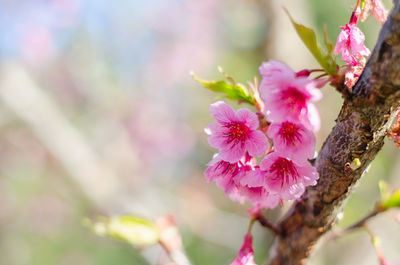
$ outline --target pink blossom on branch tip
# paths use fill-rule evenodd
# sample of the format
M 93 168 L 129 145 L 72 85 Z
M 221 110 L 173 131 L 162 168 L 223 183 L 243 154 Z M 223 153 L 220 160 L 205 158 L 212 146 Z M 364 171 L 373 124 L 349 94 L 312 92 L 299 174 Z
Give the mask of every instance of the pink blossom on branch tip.
M 372 13 L 373 15 L 381 25 L 383 23 L 387 20 L 388 12 L 385 8 L 381 0 L 372 0 Z
M 242 245 L 237 256 L 230 265 L 257 265 L 254 261 L 254 253 L 252 245 L 252 237 L 249 233 L 245 235 L 243 244 Z
M 382 24 L 387 20 L 388 12 L 385 8 L 381 0 L 366 0 L 364 4 L 364 8 L 363 9 L 360 17 L 361 21 L 365 21 L 367 18 L 371 11 L 373 15 L 380 24 Z
M 222 160 L 232 163 L 239 161 L 244 156 L 246 151 L 252 156 L 262 156 L 268 147 L 268 141 L 265 135 L 261 131 L 257 130 L 259 123 L 257 115 L 249 110 L 244 108 L 240 109 L 236 112 L 230 106 L 223 102 L 219 101 L 211 105 L 210 108 L 211 115 L 216 119 L 216 122 L 210 123 L 206 129 L 206 133 L 209 134 L 208 141 L 211 146 L 219 149 L 219 154 Z
M 338 34 L 337 42 L 334 50 L 334 54 L 337 55 L 342 54 L 342 60 L 346 62 L 346 64 L 350 65 L 355 66 L 361 65 L 360 60 L 365 56 L 369 56 L 370 52 L 368 48 L 364 45 L 365 37 L 361 30 L 357 26 L 355 23 L 350 23 L 340 28 L 343 30 Z

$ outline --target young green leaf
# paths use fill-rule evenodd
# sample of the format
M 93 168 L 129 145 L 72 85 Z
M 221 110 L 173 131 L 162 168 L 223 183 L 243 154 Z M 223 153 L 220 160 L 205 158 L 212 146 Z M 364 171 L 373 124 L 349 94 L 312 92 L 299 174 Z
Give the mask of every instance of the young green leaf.
M 88 218 L 83 221 L 84 225 L 90 227 L 94 233 L 100 236 L 107 236 L 119 239 L 124 241 L 133 245 L 143 246 L 150 245 L 157 243 L 159 239 L 159 232 L 155 224 L 148 220 L 139 217 L 129 216 L 115 216 L 110 218 L 100 217 L 96 222 L 91 222 Z
M 390 196 L 390 198 L 383 202 L 382 203 L 382 207 L 383 205 L 384 209 L 388 209 L 398 207 L 400 207 L 400 189 L 397 190 L 397 191 Z
M 204 87 L 209 89 L 215 92 L 223 93 L 228 99 L 236 100 L 240 102 L 245 102 L 255 106 L 255 101 L 254 97 L 244 85 L 235 82 L 232 77 L 226 75 L 220 68 L 220 72 L 223 73 L 227 81 L 220 80 L 218 81 L 213 80 L 209 81 L 198 78 L 193 72 L 191 74 L 194 80 L 198 82 L 204 86 Z
M 379 208 L 386 210 L 391 208 L 400 207 L 400 189 L 396 190 L 394 193 L 390 193 L 388 190 L 387 184 L 383 181 L 380 181 L 379 183 L 379 187 L 381 195 L 381 201 L 379 205 Z
M 332 48 L 328 46 L 328 53 L 322 51 L 318 45 L 316 36 L 315 32 L 311 29 L 303 25 L 296 23 L 291 16 L 285 8 L 285 11 L 289 17 L 297 33 L 303 42 L 311 53 L 321 66 L 328 74 L 332 75 L 337 72 L 337 67 L 336 63 L 332 54 Z
M 353 171 L 361 167 L 361 162 L 359 158 L 355 158 L 350 164 L 351 171 L 352 169 Z

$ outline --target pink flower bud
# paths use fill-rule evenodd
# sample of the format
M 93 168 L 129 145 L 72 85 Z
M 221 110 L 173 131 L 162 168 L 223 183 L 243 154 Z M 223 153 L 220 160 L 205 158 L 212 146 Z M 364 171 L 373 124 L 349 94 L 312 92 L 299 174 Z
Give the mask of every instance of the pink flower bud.
M 238 255 L 235 259 L 231 264 L 232 265 L 256 265 L 254 261 L 254 253 L 252 245 L 252 238 L 251 234 L 247 233 L 245 236 L 243 244 L 239 251 Z

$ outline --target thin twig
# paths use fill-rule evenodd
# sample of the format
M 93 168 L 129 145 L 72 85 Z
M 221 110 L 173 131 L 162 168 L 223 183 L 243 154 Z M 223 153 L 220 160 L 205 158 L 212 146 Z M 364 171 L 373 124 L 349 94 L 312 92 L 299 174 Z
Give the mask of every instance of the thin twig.
M 364 226 L 367 221 L 371 218 L 377 215 L 380 211 L 379 211 L 376 209 L 369 214 L 356 223 L 349 227 L 344 230 L 348 232 L 361 227 Z
M 262 226 L 267 228 L 268 229 L 275 235 L 280 235 L 281 232 L 279 228 L 275 226 L 270 222 L 262 215 L 258 215 L 256 219 Z
M 373 217 L 382 211 L 375 209 L 374 210 L 356 223 L 344 229 L 334 233 L 329 239 L 335 239 L 342 236 L 347 234 L 357 229 L 365 227 L 366 222 Z
M 178 229 L 175 219 L 172 215 L 165 215 L 167 216 L 160 217 L 157 221 L 157 226 L 160 232 L 160 236 L 159 243 L 165 251 L 171 260 L 177 265 L 191 265 L 189 260 L 184 251 L 181 235 Z

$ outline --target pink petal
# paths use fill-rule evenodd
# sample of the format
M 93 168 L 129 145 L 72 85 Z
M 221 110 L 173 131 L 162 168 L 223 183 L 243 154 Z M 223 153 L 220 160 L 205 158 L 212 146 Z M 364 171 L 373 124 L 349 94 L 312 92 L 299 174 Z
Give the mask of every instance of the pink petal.
M 269 193 L 264 187 L 263 191 L 262 196 L 259 198 L 257 203 L 258 203 L 261 208 L 273 209 L 274 208 L 278 205 L 281 200 L 279 196 L 275 194 Z M 253 202 L 252 200 L 253 205 L 255 204 L 254 200 Z
M 315 167 L 314 167 L 309 164 L 306 164 L 302 165 L 298 165 L 297 168 L 299 173 L 302 177 L 302 183 L 307 186 L 312 185 L 316 185 L 319 177 L 319 175 Z
M 231 107 L 222 101 L 219 101 L 215 103 L 210 105 L 210 112 L 213 118 L 214 118 L 220 123 L 228 123 L 232 121 L 235 121 L 235 112 L 232 107 Z
M 260 131 L 259 132 L 258 130 L 250 132 L 249 137 L 245 142 L 245 147 L 251 156 L 262 156 L 267 149 L 268 147 L 268 141 L 266 136 Z
M 295 77 L 295 72 L 283 63 L 276 61 L 271 61 L 264 63 L 260 66 L 259 71 L 262 78 L 259 88 L 260 94 L 269 92 L 273 91 L 282 87 L 286 87 Z
M 285 64 L 281 62 L 273 60 L 270 61 L 266 62 L 264 62 L 259 68 L 259 72 L 261 76 L 266 77 L 274 77 L 272 78 L 278 77 L 284 79 L 289 79 L 294 78 L 295 74 L 293 70 Z
M 336 44 L 334 51 L 334 54 L 337 55 L 338 55 L 343 52 L 343 50 L 347 49 L 347 45 L 346 44 L 348 37 L 349 37 L 347 32 L 343 30 L 339 33 Z
M 220 155 L 223 160 L 232 163 L 234 163 L 239 161 L 245 153 L 245 146 L 242 144 L 241 143 L 235 144 L 232 143 L 228 148 L 220 150 Z
M 308 104 L 307 109 L 307 114 L 308 122 L 304 125 L 309 124 L 310 124 L 309 130 L 310 129 L 314 131 L 314 132 L 319 131 L 321 124 L 319 113 L 317 109 L 314 104 Z
M 240 108 L 236 113 L 236 115 L 237 121 L 245 123 L 249 128 L 253 130 L 258 128 L 259 124 L 258 118 L 256 114 L 247 109 L 243 108 Z
M 246 188 L 242 188 L 242 194 L 244 194 L 253 205 L 256 209 L 266 208 L 267 209 L 271 209 L 276 207 L 280 201 L 280 197 L 278 195 L 270 193 L 264 187 L 260 187 L 250 188 L 244 187 Z
M 268 132 L 268 136 L 273 139 L 276 152 L 283 156 L 284 156 L 301 163 L 307 162 L 307 159 L 311 159 L 314 155 L 315 151 L 315 137 L 313 133 L 302 125 L 300 124 L 294 124 L 290 122 L 284 122 L 282 123 L 272 123 L 269 127 Z
M 287 190 L 281 194 L 282 199 L 287 200 L 292 200 L 297 199 L 301 197 L 305 190 L 305 186 L 301 183 L 297 183 L 290 186 L 289 186 Z
M 300 120 L 302 115 L 303 116 L 307 113 L 306 104 L 307 100 L 305 95 L 299 90 L 291 86 L 289 89 L 282 90 L 278 92 L 269 94 L 268 97 L 263 97 L 265 102 L 266 110 L 270 111 L 268 118 L 273 122 L 282 122 L 286 120 L 294 121 L 295 122 Z
M 270 192 L 276 194 L 285 200 L 297 199 L 301 196 L 305 189 L 305 186 L 311 185 L 315 185 L 316 181 L 318 178 L 318 174 L 315 168 L 308 164 L 298 164 L 285 158 L 281 157 L 275 152 L 266 156 L 260 163 L 260 169 L 265 173 L 266 183 Z M 285 170 L 285 172 L 281 172 L 280 170 Z
M 221 148 L 225 146 L 226 138 L 225 133 L 226 129 L 222 127 L 219 123 L 215 122 L 211 123 L 205 128 L 206 133 L 209 134 L 208 141 L 209 145 L 215 148 Z
M 260 187 L 265 185 L 265 180 L 263 175 L 260 170 L 261 169 L 256 169 L 249 172 L 240 179 L 240 184 L 243 185 L 250 187 Z
M 372 0 L 373 3 L 372 12 L 374 16 L 380 24 L 384 23 L 387 20 L 388 12 L 385 8 L 381 1 L 382 0 Z
M 366 48 L 364 44 L 365 38 L 364 34 L 362 32 L 358 27 L 355 26 L 351 28 L 351 32 L 350 39 L 351 50 L 353 54 L 359 54 L 364 56 L 368 56 L 370 53 L 369 49 Z

